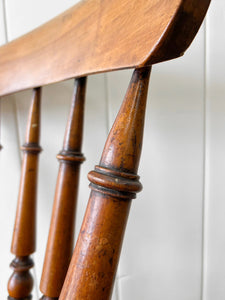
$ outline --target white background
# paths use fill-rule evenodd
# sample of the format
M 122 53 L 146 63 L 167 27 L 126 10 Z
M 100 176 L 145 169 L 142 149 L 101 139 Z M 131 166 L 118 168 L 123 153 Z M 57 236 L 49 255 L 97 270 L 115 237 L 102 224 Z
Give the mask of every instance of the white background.
M 133 202 L 125 239 L 113 299 L 115 300 L 225 300 L 225 33 L 225 0 L 213 0 L 206 20 L 197 37 L 183 58 L 154 66 L 150 84 L 143 152 L 139 172 L 144 189 Z M 9 251 L 13 227 L 20 173 L 21 157 L 19 147 L 24 141 L 26 122 L 31 93 L 27 91 L 1 99 L 1 142 L 4 148 L 0 155 L 0 299 L 6 299 L 7 295 L 6 285 L 11 272 L 8 266 L 13 257 Z M 44 150 L 40 156 L 40 172 L 39 177 L 37 251 L 34 256 L 35 264 L 36 287 L 33 292 L 34 300 L 38 297 L 38 289 L 47 237 L 58 167 L 58 163 L 55 157 L 61 148 L 73 87 L 73 81 L 69 81 L 43 88 L 41 145 Z M 130 79 L 131 71 L 122 71 L 112 73 L 90 76 L 88 82 L 83 151 L 87 159 L 82 168 L 77 221 L 77 234 L 79 230 L 89 194 L 87 174 L 99 161 L 106 137 L 121 103 Z M 9 41 L 36 27 L 76 3 L 76 0 L 38 0 L 0 0 L 0 44 Z

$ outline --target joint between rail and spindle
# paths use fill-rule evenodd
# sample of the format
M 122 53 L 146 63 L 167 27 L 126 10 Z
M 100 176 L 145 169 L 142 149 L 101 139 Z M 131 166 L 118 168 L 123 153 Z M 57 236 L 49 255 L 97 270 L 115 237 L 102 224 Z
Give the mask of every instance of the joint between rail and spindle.
M 126 199 L 132 199 L 136 198 L 136 194 L 142 190 L 142 185 L 139 181 L 139 176 L 134 174 L 123 172 L 117 171 L 119 170 L 114 170 L 99 166 L 96 166 L 94 171 L 92 171 L 88 174 L 88 178 L 92 184 L 89 185 L 91 189 L 100 192 L 117 198 Z
M 71 163 L 80 164 L 84 162 L 85 160 L 85 158 L 82 153 L 73 151 L 62 150 L 64 151 L 62 151 L 57 155 L 57 159 L 60 161 L 63 161 L 67 163 Z
M 42 149 L 38 144 L 34 144 L 30 143 L 28 144 L 26 144 L 22 145 L 20 149 L 24 152 L 28 153 L 39 154 L 42 150 Z

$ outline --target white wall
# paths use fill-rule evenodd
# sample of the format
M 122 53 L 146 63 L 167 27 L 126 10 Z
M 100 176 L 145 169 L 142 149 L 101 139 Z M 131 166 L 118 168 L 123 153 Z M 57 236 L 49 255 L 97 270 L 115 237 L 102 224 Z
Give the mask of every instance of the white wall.
M 225 0 L 214 0 L 211 5 L 208 16 L 197 37 L 183 58 L 154 66 L 150 84 L 143 152 L 139 174 L 140 174 L 144 189 L 133 202 L 122 253 L 113 300 L 163 300 L 225 300 L 225 217 L 225 186 L 223 182 L 225 175 L 225 61 L 224 57 L 225 49 Z M 21 155 L 18 147 L 23 143 L 31 91 L 27 91 L 1 99 L 1 142 L 4 147 L 0 154 L 0 294 L 2 299 L 7 297 L 6 285 L 11 272 L 8 266 L 13 257 L 9 252 L 15 212 L 20 172 Z M 42 131 L 41 144 L 44 150 L 40 158 L 40 167 L 38 201 L 38 223 L 37 252 L 34 256 L 36 266 L 37 286 L 39 283 L 49 224 L 58 167 L 55 157 L 61 148 L 65 126 L 73 88 L 73 82 L 69 81 L 44 87 L 42 106 Z M 87 159 L 82 168 L 77 221 L 77 234 L 79 229 L 89 195 L 87 173 L 98 163 L 108 131 L 121 103 L 130 79 L 131 71 L 121 71 L 89 77 L 88 84 L 83 151 Z M 55 0 L 53 6 L 51 1 L 38 0 L 0 0 L 0 44 L 13 39 L 41 24 L 79 1 L 71 0 L 64 1 Z M 38 298 L 38 287 L 35 288 L 34 299 Z

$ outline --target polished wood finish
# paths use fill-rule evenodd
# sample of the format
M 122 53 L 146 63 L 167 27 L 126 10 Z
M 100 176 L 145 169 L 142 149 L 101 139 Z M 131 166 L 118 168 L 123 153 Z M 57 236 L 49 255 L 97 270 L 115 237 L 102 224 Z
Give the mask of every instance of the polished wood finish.
M 64 140 L 63 149 L 57 156 L 60 163 L 51 222 L 40 288 L 43 293 L 42 300 L 110 300 L 131 202 L 142 187 L 137 174 L 142 145 L 146 101 L 151 65 L 181 56 L 191 43 L 203 20 L 211 0 L 84 0 L 46 24 L 16 40 L 0 48 L 0 96 L 30 88 L 35 88 L 29 118 L 25 145 L 21 148 L 24 152 L 22 171 L 16 218 L 11 250 L 16 256 L 11 265 L 14 271 L 8 282 L 9 300 L 30 300 L 33 282 L 30 270 L 34 264 L 30 256 L 35 250 L 35 240 L 36 196 L 39 146 L 40 109 L 40 88 L 36 87 L 76 77 L 75 92 Z M 82 226 L 67 275 L 66 274 L 72 254 L 74 233 L 74 228 L 80 164 L 85 159 L 81 153 L 86 76 L 90 74 L 135 67 L 135 70 L 125 98 L 108 138 L 99 164 L 89 175 L 91 194 Z
M 26 300 L 31 298 L 30 292 L 31 293 L 33 285 L 33 280 L 31 275 L 29 269 L 33 267 L 33 260 L 28 256 L 35 251 L 36 214 L 36 196 L 37 186 L 38 164 L 38 154 L 40 153 L 41 149 L 39 145 L 40 127 L 40 104 L 41 92 L 40 88 L 34 89 L 30 110 L 27 128 L 25 143 L 21 148 L 24 152 L 21 177 L 16 217 L 12 242 L 11 251 L 16 257 L 11 264 L 14 271 L 8 282 L 9 299 L 15 299 Z
M 87 0 L 81 2 L 46 24 L 26 35 L 0 48 L 0 95 L 4 95 L 29 88 L 49 84 L 70 78 L 84 76 L 90 74 L 127 68 L 147 66 L 166 60 L 181 56 L 190 44 L 197 32 L 202 22 L 211 0 L 100 0 Z
M 60 300 L 80 300 L 84 299 L 93 300 L 106 300 L 110 299 L 120 254 L 125 229 L 131 203 L 131 199 L 135 198 L 136 193 L 140 191 L 142 186 L 137 175 L 138 166 L 141 153 L 145 111 L 150 71 L 149 67 L 135 70 L 124 101 L 108 137 L 101 159 L 99 166 L 95 166 L 95 171 L 90 172 L 88 177 L 91 182 L 90 186 L 92 190 L 84 219 L 72 259 L 60 297 Z
M 8 296 L 8 300 L 29 300 L 33 298 L 30 294 L 32 290 L 33 286 L 33 279 L 31 274 L 29 271 L 34 265 L 33 260 L 28 256 L 24 256 L 20 257 L 16 256 L 16 257 L 9 266 L 14 269 L 14 272 L 11 277 L 8 283 L 8 291 L 10 296 Z
M 74 227 L 79 179 L 80 164 L 85 160 L 81 152 L 83 125 L 84 109 L 86 82 L 86 78 L 80 78 L 75 80 L 75 85 L 74 94 L 64 140 L 63 149 L 57 156 L 60 162 L 54 202 L 51 222 L 42 275 L 40 287 L 41 292 L 45 295 L 42 299 L 56 299 L 59 297 L 70 261 L 72 256 L 74 244 Z

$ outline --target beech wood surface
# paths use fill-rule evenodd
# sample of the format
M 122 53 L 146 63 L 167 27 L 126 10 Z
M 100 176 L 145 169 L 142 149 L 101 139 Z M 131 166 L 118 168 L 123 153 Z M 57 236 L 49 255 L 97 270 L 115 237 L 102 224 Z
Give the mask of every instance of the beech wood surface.
M 84 76 L 95 73 L 120 69 L 145 66 L 181 56 L 193 40 L 203 20 L 211 0 L 105 0 L 87 0 L 81 2 L 46 24 L 16 40 L 0 47 L 0 96 L 33 87 L 41 86 L 71 78 Z
M 83 127 L 84 109 L 86 82 L 86 78 L 75 79 L 75 84 L 74 95 L 72 101 L 71 109 L 65 134 L 63 149 L 57 156 L 60 162 L 54 202 L 51 221 L 50 229 L 46 251 L 42 275 L 40 289 L 44 295 L 42 299 L 56 299 L 59 297 L 72 255 L 74 246 L 74 228 L 79 178 L 80 164 L 85 160 L 81 152 Z
M 90 186 L 92 190 L 82 226 L 79 235 L 71 262 L 59 300 L 81 300 L 85 299 L 90 300 L 107 300 L 111 298 L 112 291 L 118 263 L 125 229 L 131 203 L 131 201 L 142 188 L 137 172 L 141 153 L 145 111 L 150 71 L 150 67 L 135 70 L 124 101 L 108 137 L 101 159 L 99 166 L 96 166 L 95 170 L 89 173 Z
M 14 270 L 14 272 L 10 278 L 8 284 L 9 299 L 15 299 L 26 300 L 31 298 L 30 292 L 31 293 L 33 285 L 33 278 L 28 270 L 34 266 L 32 259 L 28 256 L 35 251 L 36 219 L 36 196 L 37 186 L 38 164 L 38 155 L 41 150 L 39 145 L 40 131 L 40 111 L 41 89 L 39 88 L 34 90 L 28 119 L 25 143 L 21 148 L 24 152 L 20 185 L 15 223 L 11 248 L 11 251 L 16 257 L 10 265 Z

